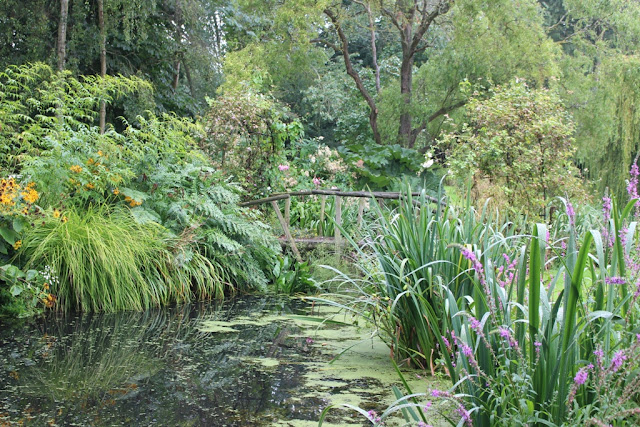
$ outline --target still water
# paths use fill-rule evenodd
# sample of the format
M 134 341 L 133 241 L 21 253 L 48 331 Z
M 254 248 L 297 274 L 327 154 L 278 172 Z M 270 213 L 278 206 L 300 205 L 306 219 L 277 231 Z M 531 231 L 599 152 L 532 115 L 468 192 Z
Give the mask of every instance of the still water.
M 351 403 L 367 409 L 383 410 L 391 399 L 390 386 L 398 381 L 388 359 L 389 351 L 377 338 L 371 338 L 369 328 L 354 325 L 354 319 L 341 315 L 333 319 L 345 324 L 318 322 L 334 313 L 330 307 L 314 306 L 303 300 L 262 296 L 152 310 L 142 313 L 48 315 L 41 319 L 0 325 L 0 425 L 116 426 L 239 426 L 278 425 L 287 426 L 316 425 L 323 408 L 332 403 Z M 329 419 L 333 425 L 362 425 L 366 420 L 354 413 L 336 410 Z M 341 353 L 336 363 L 328 363 Z

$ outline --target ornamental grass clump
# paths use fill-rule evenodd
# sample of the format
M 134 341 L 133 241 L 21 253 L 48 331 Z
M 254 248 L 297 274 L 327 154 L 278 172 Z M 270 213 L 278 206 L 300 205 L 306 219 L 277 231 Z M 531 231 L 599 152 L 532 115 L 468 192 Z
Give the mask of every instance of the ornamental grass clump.
M 195 298 L 223 297 L 226 284 L 221 266 L 215 265 L 197 252 L 193 252 L 169 237 L 161 226 L 153 223 L 140 224 L 126 209 L 92 206 L 85 210 L 69 209 L 62 217 L 50 218 L 41 225 L 28 230 L 25 234 L 19 255 L 28 267 L 42 269 L 49 268 L 58 278 L 52 291 L 57 297 L 57 308 L 61 310 L 103 311 L 138 310 L 175 301 L 189 301 Z

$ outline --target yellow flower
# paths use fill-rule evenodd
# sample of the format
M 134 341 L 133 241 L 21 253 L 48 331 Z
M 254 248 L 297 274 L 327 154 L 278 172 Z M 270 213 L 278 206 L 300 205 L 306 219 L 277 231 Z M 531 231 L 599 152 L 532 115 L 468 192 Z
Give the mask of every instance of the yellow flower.
M 78 165 L 74 165 L 69 168 L 72 172 L 76 173 L 80 173 L 82 171 L 82 167 Z
M 87 164 L 90 165 L 94 164 L 95 162 L 93 158 L 89 158 L 87 161 Z
M 94 189 L 95 187 L 93 183 L 87 183 L 86 185 L 87 189 Z
M 59 218 L 61 216 L 61 212 L 57 209 L 54 209 L 53 213 L 53 217 L 55 218 Z
M 118 195 L 120 194 L 119 190 L 120 189 L 116 188 L 113 190 L 113 194 L 117 196 Z
M 43 286 L 44 289 L 47 290 L 50 288 L 50 287 L 48 283 L 44 283 Z
M 97 152 L 98 156 L 103 156 L 103 152 L 100 150 Z
M 21 240 L 17 240 L 19 241 L 16 241 L 14 245 L 13 244 L 13 248 L 16 250 L 19 250 L 22 245 L 22 241 Z
M 68 221 L 68 218 L 65 216 L 62 217 L 62 222 L 65 223 Z
M 27 187 L 26 191 L 24 191 L 20 193 L 23 198 L 23 200 L 29 204 L 31 204 L 35 202 L 39 197 L 39 195 L 37 191 L 33 189 L 31 184 Z

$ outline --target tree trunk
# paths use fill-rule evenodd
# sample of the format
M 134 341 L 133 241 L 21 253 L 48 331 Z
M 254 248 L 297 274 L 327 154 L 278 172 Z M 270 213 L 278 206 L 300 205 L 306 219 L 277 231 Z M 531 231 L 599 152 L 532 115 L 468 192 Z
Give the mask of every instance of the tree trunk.
M 104 0 L 98 0 L 98 20 L 100 35 L 100 57 L 101 69 L 100 74 L 103 79 L 106 75 L 107 66 L 106 59 L 106 33 L 104 19 Z M 99 119 L 100 133 L 104 134 L 106 126 L 106 103 L 103 99 L 100 103 L 100 117 Z
M 413 148 L 416 139 L 412 137 L 412 116 L 411 112 L 412 92 L 412 75 L 415 51 L 410 48 L 412 37 L 412 31 L 411 24 L 407 24 L 402 32 L 402 58 L 400 74 L 400 86 L 401 96 L 403 100 L 403 104 L 400 119 L 397 140 L 400 145 Z
M 180 74 L 181 62 L 181 47 L 183 36 L 182 28 L 183 22 L 183 12 L 182 7 L 181 0 L 176 0 L 174 17 L 176 28 L 176 36 L 177 42 L 180 47 L 178 52 L 174 67 L 174 74 L 172 84 L 172 88 L 175 93 L 178 86 Z
M 382 144 L 381 136 L 379 132 L 377 123 L 378 111 L 374 98 L 369 93 L 363 83 L 358 73 L 354 68 L 349 55 L 348 42 L 345 34 L 342 29 L 337 16 L 332 10 L 327 8 L 323 12 L 331 19 L 341 43 L 341 49 L 347 73 L 354 81 L 359 91 L 366 101 L 370 109 L 369 120 L 375 142 L 378 144 Z
M 60 17 L 58 29 L 57 52 L 58 66 L 58 70 L 60 71 L 64 70 L 65 66 L 66 58 L 66 37 L 68 18 L 68 12 L 69 0 L 60 0 Z

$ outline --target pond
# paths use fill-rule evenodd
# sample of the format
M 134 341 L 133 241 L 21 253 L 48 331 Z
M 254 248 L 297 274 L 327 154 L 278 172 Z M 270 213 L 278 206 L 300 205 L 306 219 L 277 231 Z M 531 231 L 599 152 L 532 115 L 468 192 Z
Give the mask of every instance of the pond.
M 366 409 L 383 410 L 393 399 L 390 386 L 398 382 L 386 346 L 363 325 L 354 325 L 354 319 L 341 315 L 334 318 L 338 323 L 319 323 L 336 312 L 332 307 L 315 305 L 301 299 L 260 296 L 158 309 L 140 313 L 50 315 L 27 322 L 3 323 L 0 333 L 0 425 L 83 425 L 106 426 L 118 425 L 217 426 L 273 425 L 292 426 L 315 425 L 323 409 L 331 403 L 351 403 Z M 362 425 L 367 421 L 352 411 L 333 410 L 326 425 Z M 408 373 L 414 391 L 425 391 L 430 386 L 415 373 Z

